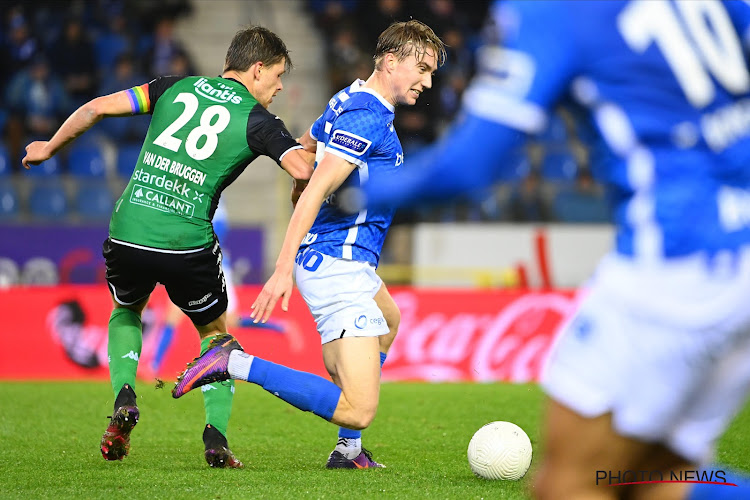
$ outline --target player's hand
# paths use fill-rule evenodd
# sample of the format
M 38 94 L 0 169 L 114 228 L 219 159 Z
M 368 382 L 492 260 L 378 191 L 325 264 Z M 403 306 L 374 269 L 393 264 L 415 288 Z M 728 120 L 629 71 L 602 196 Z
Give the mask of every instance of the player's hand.
M 302 193 L 307 185 L 309 181 L 305 180 L 299 180 L 295 179 L 293 185 L 291 196 L 291 200 L 294 208 L 296 208 L 297 203 Z
M 48 141 L 34 141 L 25 147 L 26 155 L 22 160 L 22 164 L 25 169 L 30 169 L 30 166 L 39 164 L 47 160 L 52 156 L 47 151 Z
M 276 270 L 266 283 L 251 307 L 252 311 L 250 315 L 256 324 L 260 321 L 265 324 L 279 299 L 282 298 L 282 310 L 286 312 L 288 309 L 289 300 L 293 289 L 293 282 L 291 269 L 288 271 Z

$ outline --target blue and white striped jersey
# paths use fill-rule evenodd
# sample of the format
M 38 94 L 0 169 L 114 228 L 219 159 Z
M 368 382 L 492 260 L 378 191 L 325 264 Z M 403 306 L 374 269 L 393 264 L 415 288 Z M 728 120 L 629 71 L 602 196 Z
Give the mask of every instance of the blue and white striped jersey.
M 408 165 L 412 176 L 369 187 L 368 195 L 373 204 L 412 204 L 425 199 L 439 200 L 448 194 L 493 182 L 507 163 L 504 159 L 523 133 L 536 133 L 543 130 L 553 106 L 570 96 L 584 106 L 600 134 L 606 157 L 592 159 L 594 174 L 608 187 L 617 231 L 615 248 L 619 254 L 655 260 L 702 252 L 710 255 L 750 243 L 750 76 L 743 46 L 750 21 L 750 8 L 746 2 L 701 0 L 687 1 L 653 0 L 556 2 L 511 0 L 496 3 L 491 10 L 503 42 L 483 48 L 479 56 L 481 69 L 464 95 L 464 116 L 418 165 Z
M 394 107 L 381 96 L 369 89 L 360 86 L 365 82 L 358 80 L 331 98 L 325 111 L 312 126 L 311 135 L 317 142 L 317 161 L 321 159 L 324 153 L 336 155 L 356 165 L 355 169 L 338 190 L 325 200 L 315 221 L 300 248 L 311 247 L 324 254 L 339 258 L 369 262 L 377 266 L 383 243 L 394 214 L 394 209 L 388 208 L 361 211 L 355 214 L 346 213 L 338 208 L 337 200 L 342 190 L 352 187 L 359 188 L 372 179 L 384 178 L 399 170 L 403 162 L 403 150 L 393 125 Z

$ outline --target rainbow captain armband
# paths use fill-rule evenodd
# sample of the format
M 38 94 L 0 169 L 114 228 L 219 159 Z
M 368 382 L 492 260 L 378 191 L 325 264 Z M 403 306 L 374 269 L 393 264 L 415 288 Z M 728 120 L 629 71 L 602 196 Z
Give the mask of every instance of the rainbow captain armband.
M 149 112 L 150 104 L 148 90 L 148 84 L 143 85 L 124 90 L 130 102 L 133 115 L 137 114 L 141 114 Z

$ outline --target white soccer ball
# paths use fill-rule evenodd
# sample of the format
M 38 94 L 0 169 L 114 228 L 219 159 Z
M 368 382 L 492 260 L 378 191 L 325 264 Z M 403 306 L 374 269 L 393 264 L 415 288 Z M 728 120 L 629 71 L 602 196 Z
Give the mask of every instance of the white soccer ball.
M 523 477 L 529 469 L 532 457 L 532 448 L 530 440 L 526 433 L 518 425 L 505 421 L 495 421 L 485 425 L 474 434 L 468 446 L 468 462 L 474 474 L 483 479 L 498 480 L 517 480 Z

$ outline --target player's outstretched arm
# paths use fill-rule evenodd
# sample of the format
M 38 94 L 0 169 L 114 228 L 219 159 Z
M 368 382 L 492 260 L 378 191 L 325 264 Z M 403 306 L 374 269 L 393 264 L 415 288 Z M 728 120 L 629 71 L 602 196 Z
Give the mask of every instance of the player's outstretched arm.
M 132 108 L 125 90 L 112 94 L 96 98 L 79 107 L 73 114 L 69 116 L 49 141 L 36 141 L 31 143 L 25 148 L 26 154 L 22 161 L 24 168 L 29 169 L 31 165 L 36 165 L 50 158 L 69 143 L 85 132 L 104 117 L 111 116 L 124 116 L 132 114 Z
M 364 188 L 366 202 L 369 207 L 394 207 L 443 202 L 466 192 L 488 186 L 498 178 L 505 168 L 511 168 L 507 160 L 509 151 L 521 141 L 521 132 L 498 123 L 468 114 L 465 120 L 455 124 L 438 142 L 417 154 L 415 159 L 406 158 L 405 169 L 394 175 L 371 180 Z
M 296 208 L 290 220 L 273 275 L 268 280 L 253 304 L 251 316 L 257 324 L 258 320 L 265 324 L 279 299 L 282 299 L 282 310 L 286 312 L 293 287 L 292 272 L 296 255 L 302 240 L 308 232 L 316 218 L 323 202 L 329 196 L 344 182 L 354 169 L 355 165 L 337 156 L 330 154 L 326 154 L 313 174 L 308 185 L 300 197 Z

